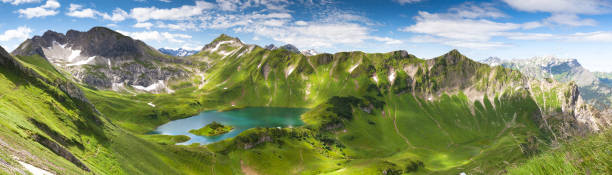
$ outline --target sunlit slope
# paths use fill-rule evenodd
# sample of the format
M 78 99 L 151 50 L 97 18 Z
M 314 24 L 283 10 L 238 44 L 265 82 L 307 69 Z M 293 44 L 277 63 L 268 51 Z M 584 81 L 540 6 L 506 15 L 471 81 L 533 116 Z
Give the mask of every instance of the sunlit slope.
M 577 104 L 578 94 L 574 86 L 531 80 L 515 71 L 501 67 L 492 67 L 472 61 L 455 50 L 434 59 L 424 60 L 402 51 L 372 54 L 360 52 L 347 52 L 306 56 L 281 49 L 269 50 L 253 45 L 244 45 L 234 38 L 222 36 L 193 56 L 185 58 L 199 64 L 191 77 L 168 82 L 173 94 L 121 93 L 80 87 L 87 98 L 100 112 L 101 123 L 85 130 L 100 130 L 107 140 L 92 142 L 91 146 L 100 145 L 94 149 L 87 147 L 81 153 L 70 146 L 65 146 L 97 174 L 373 174 L 384 172 L 388 174 L 456 174 L 461 172 L 480 174 L 495 174 L 520 163 L 548 148 L 549 144 L 575 133 L 591 132 L 592 126 L 598 126 L 595 120 L 578 120 L 575 116 L 590 119 L 588 113 L 576 111 L 589 109 Z M 143 135 L 165 122 L 191 116 L 203 110 L 229 110 L 236 108 L 254 106 L 297 107 L 312 108 L 301 117 L 307 125 L 297 128 L 257 128 L 248 130 L 234 138 L 208 145 L 177 146 L 173 143 L 186 139 L 180 136 Z M 19 58 L 24 64 L 32 67 L 44 77 L 64 81 L 71 81 L 36 56 Z M 69 133 L 71 125 L 62 126 L 48 125 L 62 133 Z M 81 131 L 72 131 L 67 138 L 82 138 Z M 97 120 L 82 119 L 87 123 Z M 94 156 L 84 158 L 88 153 Z
M 1 55 L 0 64 L 0 126 L 0 158 L 3 163 L 0 167 L 0 174 L 13 174 L 27 171 L 16 161 L 21 161 L 56 174 L 198 174 L 202 171 L 210 169 L 212 160 L 211 155 L 208 151 L 186 147 L 172 146 L 174 137 L 144 137 L 148 140 L 160 140 L 165 142 L 169 145 L 162 145 L 147 141 L 121 129 L 90 105 L 81 93 L 79 88 L 73 84 L 40 56 L 13 58 L 0 48 Z M 225 169 L 219 167 L 219 172 Z
M 534 157 L 525 163 L 517 166 L 508 167 L 508 174 L 536 174 L 540 175 L 553 174 L 612 174 L 612 156 L 610 151 L 612 150 L 612 131 L 606 131 L 603 133 L 584 138 L 576 138 L 550 151 Z

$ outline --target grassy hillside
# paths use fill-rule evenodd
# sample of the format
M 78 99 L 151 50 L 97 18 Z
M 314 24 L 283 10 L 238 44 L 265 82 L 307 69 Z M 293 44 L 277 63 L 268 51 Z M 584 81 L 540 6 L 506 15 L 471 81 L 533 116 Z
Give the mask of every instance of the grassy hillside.
M 86 98 L 95 108 L 46 82 L 71 83 L 69 78 L 39 57 L 18 57 L 17 61 L 41 76 L 27 77 L 24 71 L 11 68 L 1 69 L 0 92 L 11 92 L 0 95 L 0 117 L 3 117 L 0 138 L 10 146 L 23 150 L 37 158 L 17 157 L 1 143 L 0 157 L 14 167 L 19 167 L 13 159 L 19 159 L 51 171 L 69 174 L 346 174 L 455 174 L 463 172 L 471 174 L 496 174 L 505 172 L 508 167 L 529 166 L 520 164 L 548 149 L 558 130 L 549 128 L 545 115 L 554 114 L 567 103 L 570 95 L 565 88 L 534 87 L 517 71 L 500 67 L 492 67 L 472 61 L 455 50 L 432 60 L 420 59 L 403 51 L 371 54 L 360 52 L 347 52 L 309 56 L 293 53 L 283 49 L 273 50 L 227 41 L 235 39 L 223 35 L 199 53 L 187 59 L 197 64 L 197 69 L 191 77 L 170 82 L 173 94 L 134 94 L 100 90 L 78 86 Z M 146 135 L 149 131 L 166 122 L 191 116 L 208 109 L 227 110 L 238 108 L 262 106 L 311 108 L 301 117 L 307 125 L 295 128 L 256 128 L 247 130 L 236 137 L 212 144 L 180 146 L 173 144 L 186 140 L 185 136 Z M 73 154 L 90 172 L 65 158 L 59 157 L 41 143 L 41 135 Z M 13 172 L 11 168 L 2 167 L 5 172 Z
M 571 140 L 566 143 L 559 146 L 550 151 L 537 156 L 518 166 L 513 166 L 508 168 L 508 174 L 612 174 L 612 149 L 611 145 L 612 137 L 612 131 L 606 131 L 606 132 L 585 138 L 578 138 Z

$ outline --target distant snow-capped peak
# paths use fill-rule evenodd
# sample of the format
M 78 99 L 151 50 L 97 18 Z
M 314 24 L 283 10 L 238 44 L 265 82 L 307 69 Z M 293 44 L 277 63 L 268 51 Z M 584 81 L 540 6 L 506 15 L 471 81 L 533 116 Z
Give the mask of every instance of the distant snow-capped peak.
M 199 51 L 195 50 L 189 50 L 181 48 L 176 49 L 168 48 L 160 48 L 159 51 L 165 54 L 173 56 L 189 56 L 197 53 Z
M 309 49 L 307 50 L 301 51 L 302 54 L 308 56 L 313 56 L 318 54 L 319 53 L 315 50 L 313 49 Z

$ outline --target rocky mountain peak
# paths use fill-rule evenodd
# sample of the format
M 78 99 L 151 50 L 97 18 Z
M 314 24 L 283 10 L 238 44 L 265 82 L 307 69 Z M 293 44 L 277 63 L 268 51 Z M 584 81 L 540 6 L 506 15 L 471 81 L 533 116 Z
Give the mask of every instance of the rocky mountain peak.
M 157 49 L 162 53 L 163 53 L 167 55 L 174 56 L 181 56 L 179 57 L 189 56 L 197 53 L 199 51 L 195 50 L 189 50 L 181 48 L 176 49 L 168 48 L 159 48 L 161 49 Z
M 479 61 L 482 63 L 487 64 L 491 66 L 497 66 L 503 64 L 503 60 L 497 57 L 490 57 L 486 59 Z
M 74 78 L 80 82 L 96 88 L 117 90 L 134 89 L 139 90 L 160 92 L 167 91 L 165 83 L 169 78 L 184 76 L 185 72 L 167 63 L 173 63 L 184 62 L 183 60 L 173 59 L 169 56 L 163 54 L 141 41 L 133 39 L 120 33 L 104 27 L 95 27 L 85 32 L 70 30 L 63 34 L 52 31 L 47 31 L 41 36 L 36 36 L 22 43 L 13 53 L 14 55 L 31 56 L 40 56 L 45 58 L 51 63 L 59 69 L 63 69 L 72 74 Z
M 434 59 L 438 62 L 440 61 L 444 61 L 449 65 L 453 65 L 458 63 L 464 60 L 469 60 L 468 58 L 461 54 L 458 50 L 454 49 L 440 57 Z
M 244 46 L 244 45 L 239 38 L 232 37 L 225 34 L 221 34 L 220 36 L 215 39 L 210 43 L 204 46 L 202 50 L 204 52 L 208 51 L 209 52 L 214 52 L 218 51 L 220 46 L 228 44 L 230 45 L 237 46 Z
M 300 53 L 300 50 L 295 46 L 291 44 L 287 44 L 278 48 L 280 49 L 284 49 L 294 53 Z
M 306 56 L 313 56 L 319 54 L 316 50 L 312 49 L 308 49 L 308 50 L 301 51 L 302 54 Z

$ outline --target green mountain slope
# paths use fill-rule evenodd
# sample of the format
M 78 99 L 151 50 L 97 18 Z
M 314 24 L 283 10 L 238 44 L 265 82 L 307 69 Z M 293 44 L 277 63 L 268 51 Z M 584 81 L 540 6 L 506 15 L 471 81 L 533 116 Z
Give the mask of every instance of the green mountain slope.
M 70 174 L 88 173 L 80 166 L 54 154 L 36 135 L 41 135 L 70 153 L 94 174 L 406 174 L 498 174 L 523 163 L 567 138 L 589 134 L 607 127 L 608 118 L 582 101 L 576 85 L 533 80 L 512 69 L 490 66 L 472 61 L 455 50 L 434 59 L 424 60 L 402 51 L 379 53 L 347 52 L 307 56 L 284 49 L 269 50 L 253 45 L 244 44 L 236 38 L 222 35 L 197 54 L 185 58 L 194 68 L 186 78 L 172 80 L 167 83 L 174 92 L 169 94 L 127 93 L 95 89 L 73 84 L 70 78 L 41 57 L 13 57 L 3 53 L 3 60 L 13 60 L 32 71 L 13 68 L 2 62 L 2 90 L 18 89 L 1 97 L 0 102 L 7 105 L 0 108 L 1 123 L 14 129 L 0 130 L 3 141 L 9 146 L 26 145 L 18 148 L 25 150 L 38 158 L 27 159 L 14 155 L 13 151 L 0 151 L 2 158 L 10 161 L 13 169 L 21 169 L 14 161 L 23 160 L 49 171 Z M 148 135 L 155 127 L 172 120 L 188 117 L 205 110 L 231 110 L 236 108 L 264 106 L 285 107 L 303 107 L 311 109 L 302 116 L 306 126 L 294 128 L 252 128 L 233 138 L 207 145 L 173 145 L 186 138 L 179 136 Z M 43 82 L 25 87 L 23 81 Z M 66 162 L 50 168 L 48 162 Z M 25 106 L 39 110 L 33 113 Z M 9 168 L 1 168 L 7 172 L 14 172 Z M 36 76 L 23 76 L 28 73 Z
M 0 169 L 7 174 L 26 172 L 17 161 L 25 162 L 53 173 L 66 174 L 173 174 L 190 173 L 195 174 L 210 165 L 206 160 L 210 160 L 210 153 L 184 147 L 168 146 L 154 144 L 123 130 L 97 112 L 82 95 L 80 88 L 65 78 L 47 62 L 38 60 L 40 57 L 27 57 L 16 58 L 11 56 L 0 48 L 0 119 L 0 158 L 3 162 Z M 57 87 L 71 87 L 77 89 L 63 88 Z M 165 140 L 170 138 L 161 138 Z

